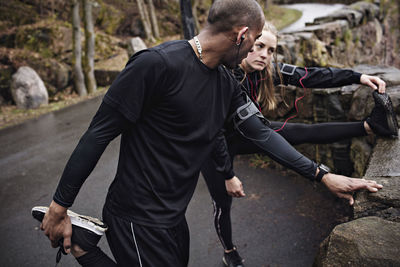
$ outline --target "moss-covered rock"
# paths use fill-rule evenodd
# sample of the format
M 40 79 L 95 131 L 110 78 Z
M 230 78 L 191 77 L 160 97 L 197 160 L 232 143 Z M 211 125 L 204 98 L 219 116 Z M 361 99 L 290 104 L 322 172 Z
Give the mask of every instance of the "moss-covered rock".
M 12 26 L 29 24 L 37 22 L 39 18 L 39 14 L 34 6 L 28 4 L 23 1 L 11 0 L 2 0 L 0 4 L 0 21 L 4 22 L 3 23 L 1 28 L 0 26 L 0 30 L 4 30 L 8 25 L 8 27 Z
M 63 59 L 66 53 L 71 50 L 72 46 L 71 39 L 71 28 L 69 24 L 52 19 L 43 20 L 38 23 L 11 28 L 7 31 L 0 34 L 0 45 L 10 48 L 22 49 L 25 50 L 38 53 L 44 58 L 54 58 Z
M 8 68 L 7 73 L 11 72 L 11 76 L 20 66 L 28 66 L 35 70 L 44 82 L 50 97 L 60 91 L 64 90 L 70 83 L 70 67 L 66 64 L 59 61 L 53 58 L 43 58 L 40 54 L 26 50 L 18 49 L 0 48 L 0 58 L 4 62 L 8 62 L 2 69 Z M 11 101 L 9 92 L 10 79 L 7 83 L 7 76 L 5 76 L 4 81 L 1 82 L 2 90 L 2 94 L 7 102 Z
M 328 55 L 326 47 L 324 42 L 321 41 L 316 38 L 314 38 L 307 42 L 303 42 L 301 51 L 304 58 L 304 62 L 306 66 L 319 66 L 324 67 L 328 65 Z
M 363 177 L 365 173 L 366 168 L 372 151 L 372 148 L 370 144 L 363 138 L 356 138 L 352 140 L 352 141 L 350 149 L 350 157 L 354 167 L 354 172 L 351 177 Z
M 101 0 L 98 0 L 97 2 L 99 6 L 96 6 L 95 11 L 95 25 L 103 29 L 105 33 L 110 34 L 116 34 L 118 29 L 123 22 L 124 22 L 126 18 L 126 14 L 125 14 L 120 10 L 119 10 L 112 5 L 110 5 Z
M 0 104 L 11 103 L 12 99 L 11 92 L 10 93 L 11 78 L 14 71 L 12 67 L 8 65 L 4 65 L 0 64 L 0 95 L 1 99 Z

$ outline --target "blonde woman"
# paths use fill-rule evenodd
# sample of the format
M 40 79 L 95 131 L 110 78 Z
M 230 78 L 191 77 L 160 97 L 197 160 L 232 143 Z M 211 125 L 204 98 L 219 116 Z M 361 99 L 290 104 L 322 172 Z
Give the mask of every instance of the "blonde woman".
M 248 55 L 234 71 L 235 78 L 241 83 L 243 91 L 263 114 L 267 114 L 278 106 L 275 96 L 275 86 L 281 84 L 288 84 L 310 88 L 322 88 L 335 87 L 358 83 L 370 86 L 375 91 L 374 96 L 376 104 L 371 114 L 365 121 L 355 122 L 342 122 L 310 124 L 275 122 L 267 122 L 268 125 L 286 139 L 292 145 L 304 143 L 328 143 L 340 140 L 374 133 L 381 136 L 397 135 L 397 121 L 390 104 L 386 108 L 382 105 L 383 101 L 389 101 L 385 92 L 385 82 L 378 77 L 361 74 L 348 69 L 324 68 L 302 68 L 285 64 L 275 64 L 278 35 L 276 28 L 271 23 L 266 23 L 263 29 L 262 34 L 256 41 Z M 244 193 L 241 182 L 234 174 L 232 165 L 234 156 L 240 154 L 262 153 L 261 149 L 251 141 L 234 131 L 230 124 L 216 146 L 216 150 L 226 150 L 224 156 L 210 158 L 202 167 L 202 172 L 212 197 L 214 208 L 214 222 L 216 230 L 224 250 L 223 261 L 226 266 L 244 266 L 243 261 L 232 241 L 232 235 L 230 213 L 232 197 L 243 197 Z M 348 199 L 351 205 L 353 200 L 351 194 L 343 194 L 338 196 Z M 221 155 L 221 151 L 213 155 Z

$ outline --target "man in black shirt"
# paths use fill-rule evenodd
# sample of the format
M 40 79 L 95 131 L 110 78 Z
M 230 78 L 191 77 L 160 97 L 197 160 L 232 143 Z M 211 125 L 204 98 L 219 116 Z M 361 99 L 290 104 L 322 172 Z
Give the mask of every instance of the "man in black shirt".
M 93 169 L 109 142 L 121 134 L 120 156 L 116 176 L 109 189 L 103 212 L 103 219 L 108 225 L 107 240 L 119 266 L 186 266 L 188 262 L 189 237 L 185 216 L 185 211 L 194 191 L 202 163 L 212 151 L 219 132 L 229 116 L 246 103 L 239 85 L 226 68 L 233 68 L 245 57 L 262 31 L 264 16 L 262 10 L 255 0 L 216 0 L 210 9 L 207 26 L 191 41 L 172 41 L 136 54 L 130 59 L 125 68 L 111 86 L 93 120 L 68 161 L 48 211 L 43 220 L 41 227 L 56 248 L 59 238 L 64 238 L 64 248 L 69 253 L 71 246 L 71 225 L 67 213 L 83 183 Z M 311 179 L 319 176 L 332 192 L 338 194 L 363 188 L 375 191 L 382 186 L 375 183 L 339 176 L 321 171 L 314 162 L 300 154 L 271 129 L 265 126 L 257 116 L 251 116 L 243 125 L 247 134 L 257 136 L 257 143 L 265 152 L 284 165 Z M 82 265 L 89 264 L 84 258 L 91 254 L 79 251 L 74 254 Z

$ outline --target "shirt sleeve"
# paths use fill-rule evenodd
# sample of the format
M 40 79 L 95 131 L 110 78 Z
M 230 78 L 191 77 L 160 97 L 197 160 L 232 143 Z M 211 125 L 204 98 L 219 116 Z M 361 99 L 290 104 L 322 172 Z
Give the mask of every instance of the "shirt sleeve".
M 262 122 L 257 116 L 253 115 L 240 124 L 240 134 L 253 143 L 260 149 L 260 152 L 264 153 L 277 162 L 295 171 L 299 174 L 311 180 L 315 180 L 315 175 L 317 167 L 316 163 L 300 153 L 284 139 L 284 138 Z
M 131 57 L 126 66 L 113 83 L 106 94 L 104 100 L 107 104 L 114 108 L 126 117 L 130 122 L 135 122 L 141 115 L 144 110 L 155 104 L 162 93 L 161 89 L 166 87 L 161 85 L 165 84 L 167 66 L 160 53 L 154 50 L 142 50 Z
M 316 163 L 300 153 L 287 142 L 284 138 L 262 122 L 262 120 L 254 114 L 246 119 L 239 125 L 239 129 L 235 129 L 239 134 L 256 145 L 260 149 L 260 153 L 264 153 L 282 165 L 291 169 L 303 176 L 311 180 L 314 180 L 317 167 Z M 236 110 L 246 102 L 239 92 L 236 92 L 232 105 L 234 105 L 230 121 L 232 124 L 232 116 L 235 116 Z
M 73 203 L 82 185 L 94 168 L 108 144 L 116 137 L 123 132 L 124 129 L 131 124 L 128 120 L 112 107 L 103 102 L 98 110 L 85 134 L 81 138 L 67 163 L 53 198 L 54 201 L 60 205 L 66 207 L 70 207 Z
M 330 88 L 337 87 L 354 84 L 360 84 L 361 73 L 356 72 L 350 69 L 330 68 L 311 67 L 307 67 L 307 73 L 305 68 L 289 65 L 294 68 L 294 72 L 282 72 L 283 83 L 286 85 L 292 85 L 302 87 L 300 83 L 301 78 L 304 86 L 308 88 Z M 278 75 L 275 75 L 275 84 L 280 84 Z M 279 64 L 280 68 L 282 68 L 283 64 Z

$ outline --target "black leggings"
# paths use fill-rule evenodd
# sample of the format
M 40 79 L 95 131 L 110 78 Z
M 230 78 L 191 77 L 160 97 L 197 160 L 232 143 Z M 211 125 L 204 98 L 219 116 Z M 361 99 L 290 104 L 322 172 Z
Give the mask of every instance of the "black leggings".
M 364 126 L 364 122 L 335 122 L 333 123 L 307 124 L 295 123 L 287 123 L 283 129 L 278 132 L 281 136 L 285 138 L 290 144 L 295 145 L 305 143 L 321 144 L 334 142 L 355 137 L 367 135 Z M 225 180 L 221 173 L 216 170 L 216 163 L 210 157 L 203 166 L 201 171 L 206 183 L 213 201 L 214 211 L 214 223 L 217 234 L 225 250 L 229 250 L 233 248 L 230 212 L 232 201 L 232 197 L 227 194 L 225 186 Z M 233 160 L 236 155 L 245 154 L 261 153 L 265 152 L 252 142 L 246 139 L 240 135 L 235 133 L 227 138 L 228 149 L 233 165 Z M 271 122 L 271 129 L 280 129 L 284 123 L 281 122 Z

